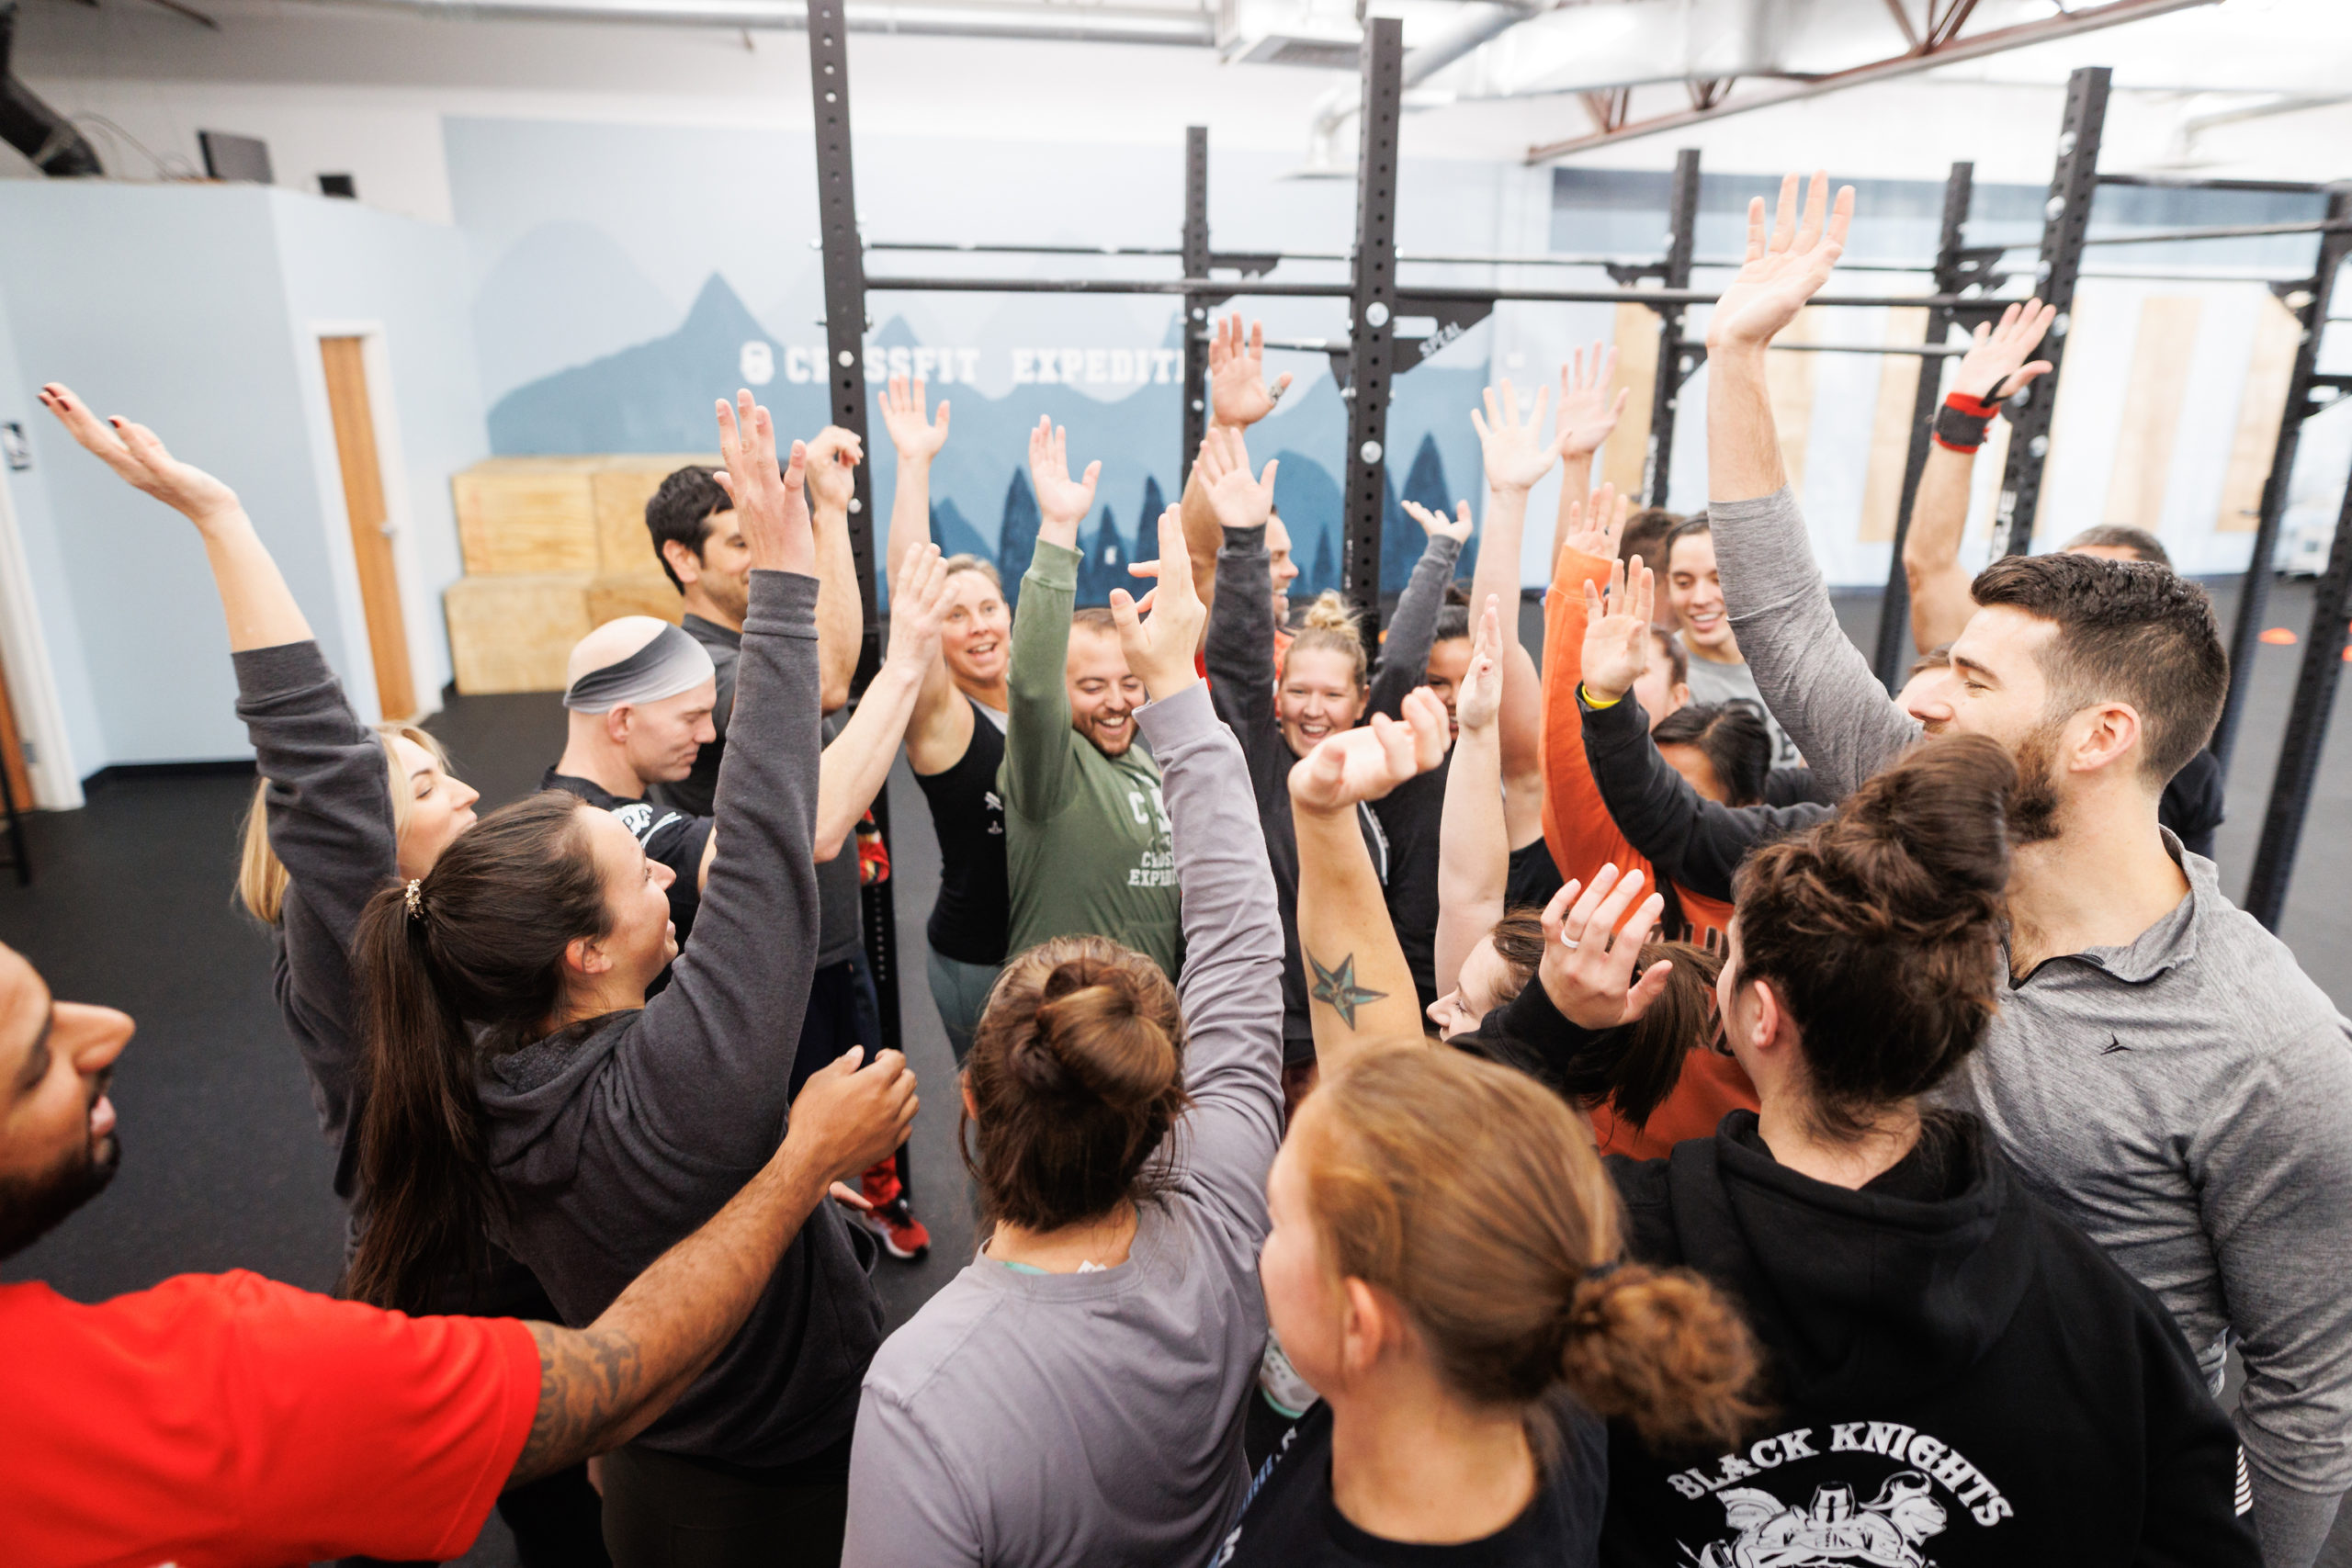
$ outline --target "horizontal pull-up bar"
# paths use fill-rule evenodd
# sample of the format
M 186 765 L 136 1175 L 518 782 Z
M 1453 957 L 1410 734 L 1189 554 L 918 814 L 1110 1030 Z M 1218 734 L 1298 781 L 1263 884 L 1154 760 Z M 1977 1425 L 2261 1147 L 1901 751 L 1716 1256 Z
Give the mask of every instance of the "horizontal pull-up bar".
M 2079 243 L 2084 246 L 2136 244 L 2335 232 L 2352 229 L 2352 223 L 2319 220 L 2288 223 L 2218 226 L 2153 231 L 2136 234 L 2110 234 L 2085 236 Z M 2038 242 L 2025 242 L 2005 247 L 2009 251 L 2035 250 Z
M 1111 295 L 1176 295 L 1214 294 L 1230 298 L 1349 298 L 1353 286 L 1339 282 L 1293 283 L 1195 277 L 1170 279 L 1047 279 L 866 276 L 868 291 L 1107 294 Z M 1450 285 L 1430 286 L 1406 284 L 1397 291 L 1407 299 L 1459 303 L 1527 302 L 1623 303 L 1661 306 L 1713 304 L 1719 296 L 1713 292 L 1688 289 L 1539 289 Z M 1813 306 L 1861 308 L 1982 307 L 2001 302 L 1973 296 L 1926 294 L 1892 296 L 1820 296 L 1808 302 Z
M 1789 352 L 1917 356 L 1922 357 L 1962 357 L 1971 351 L 1970 345 L 1951 344 L 1891 344 L 1878 345 L 1799 343 L 1776 341 L 1770 345 L 1770 352 Z M 1702 340 L 1684 340 L 1678 346 L 1686 351 L 1703 351 L 1707 346 Z
M 2329 187 L 2319 183 L 2236 178 L 2209 178 L 2147 174 L 2101 173 L 2096 175 L 2098 185 L 2113 186 L 2231 191 L 2283 194 L 2324 195 Z

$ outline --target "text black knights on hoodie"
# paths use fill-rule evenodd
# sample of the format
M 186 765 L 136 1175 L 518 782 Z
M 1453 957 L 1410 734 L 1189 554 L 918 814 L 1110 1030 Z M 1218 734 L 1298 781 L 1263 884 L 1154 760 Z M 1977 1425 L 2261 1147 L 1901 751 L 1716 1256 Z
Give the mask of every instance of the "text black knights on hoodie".
M 1622 1422 L 1612 1427 L 1601 1562 L 1688 1568 L 1987 1568 L 1998 1564 L 2259 1566 L 2250 1525 L 2236 1515 L 2236 1440 L 2159 1301 L 2027 1194 L 1972 1117 L 1934 1121 L 1912 1155 L 1858 1191 L 1816 1181 L 1776 1164 L 1751 1111 L 1733 1112 L 1712 1138 L 1681 1142 L 1665 1160 L 1608 1160 L 1628 1211 L 1628 1253 L 1645 1263 L 1690 1266 L 1737 1299 L 1766 1356 L 1768 1416 L 1735 1451 L 1652 1454 Z

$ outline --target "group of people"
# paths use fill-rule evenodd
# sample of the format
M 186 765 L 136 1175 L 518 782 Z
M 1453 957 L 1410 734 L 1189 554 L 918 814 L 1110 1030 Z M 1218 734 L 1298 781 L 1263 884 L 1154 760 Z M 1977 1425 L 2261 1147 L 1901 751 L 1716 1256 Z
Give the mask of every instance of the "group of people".
M 1336 593 L 1293 607 L 1290 541 L 1247 435 L 1282 394 L 1238 316 L 1213 332 L 1208 435 L 1131 592 L 1077 608 L 1078 535 L 1098 477 L 1046 421 L 1029 438 L 1040 528 L 1013 612 L 993 566 L 930 541 L 929 472 L 950 427 L 920 382 L 888 385 L 888 652 L 852 707 L 861 618 L 846 526 L 854 435 L 786 444 L 748 391 L 716 409 L 723 466 L 673 474 L 646 513 L 684 624 L 634 617 L 596 628 L 571 659 L 566 745 L 538 793 L 483 813 L 427 731 L 358 720 L 233 491 L 53 384 L 42 399 L 86 449 L 196 525 L 219 587 L 260 781 L 239 889 L 275 938 L 277 996 L 311 1080 L 351 1221 L 343 1300 L 232 1272 L 84 1306 L 33 1283 L 0 1287 L 0 1422 L 22 1438 L 0 1482 L 10 1562 L 204 1564 L 450 1558 L 500 1506 L 526 1562 L 1699 1564 L 1710 1568 L 2059 1562 L 2309 1567 L 2352 1475 L 2352 1060 L 2346 1024 L 2279 943 L 2222 897 L 2205 849 L 2221 806 L 2208 740 L 2229 676 L 2206 593 L 2118 530 L 1962 572 L 1968 465 L 2051 320 L 2033 303 L 1979 332 L 1944 407 L 1906 552 L 1920 663 L 1892 698 L 1840 631 L 1779 456 L 1766 350 L 1831 274 L 1852 209 L 1820 176 L 1751 205 L 1747 262 L 1709 316 L 1705 513 L 1635 513 L 1589 470 L 1624 399 L 1599 349 L 1526 406 L 1506 382 L 1474 414 L 1488 490 L 1472 582 L 1453 581 L 1473 517 L 1411 509 L 1428 541 L 1379 640 Z M 926 972 L 959 1072 L 930 1098 L 955 1117 L 984 1237 L 969 1265 L 887 1339 L 871 1270 L 927 1247 L 901 1152 L 921 1102 L 904 1060 L 881 1050 L 857 924 L 862 819 L 901 750 L 929 804 L 942 859 Z M 53 998 L 26 959 L 0 949 L 0 1256 L 18 1251 L 103 1187 L 119 1156 L 107 1084 L 132 1029 L 119 1012 Z M 1540 660 L 1519 641 L 1517 576 L 1530 492 L 1563 469 Z M 2216 1402 L 2231 1345 L 2246 1369 L 2233 1416 Z

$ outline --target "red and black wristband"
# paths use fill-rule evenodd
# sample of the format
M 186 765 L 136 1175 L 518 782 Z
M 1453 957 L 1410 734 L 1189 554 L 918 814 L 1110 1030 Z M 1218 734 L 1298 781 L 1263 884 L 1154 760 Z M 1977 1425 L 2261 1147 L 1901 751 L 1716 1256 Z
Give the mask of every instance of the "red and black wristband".
M 1933 437 L 1939 446 L 1964 455 L 1972 455 L 1984 444 L 1991 420 L 1999 413 L 2001 405 L 1996 398 L 1981 399 L 1958 391 L 1950 394 L 1937 412 L 1932 427 Z

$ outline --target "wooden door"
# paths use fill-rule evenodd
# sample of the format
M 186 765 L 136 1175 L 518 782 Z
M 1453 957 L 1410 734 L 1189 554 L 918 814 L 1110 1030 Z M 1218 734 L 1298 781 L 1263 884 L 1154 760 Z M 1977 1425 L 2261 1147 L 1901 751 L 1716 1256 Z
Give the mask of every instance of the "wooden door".
M 387 720 L 413 717 L 417 709 L 363 355 L 364 339 L 354 336 L 321 338 L 327 389 L 380 708 Z
M 0 773 L 5 773 L 11 797 L 19 810 L 32 809 L 33 797 L 29 777 L 23 757 L 21 738 L 13 715 L 5 670 L 0 670 Z

